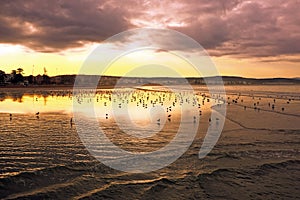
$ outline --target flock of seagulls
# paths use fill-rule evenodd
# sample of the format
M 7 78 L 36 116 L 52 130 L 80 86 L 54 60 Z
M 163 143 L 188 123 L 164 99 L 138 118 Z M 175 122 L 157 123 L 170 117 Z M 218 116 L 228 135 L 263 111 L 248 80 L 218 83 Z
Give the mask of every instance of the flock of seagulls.
M 170 123 L 172 120 L 173 112 L 176 108 L 187 104 L 193 107 L 193 109 L 197 110 L 198 114 L 193 116 L 191 120 L 193 123 L 197 123 L 197 117 L 202 115 L 202 107 L 206 102 L 209 103 L 212 99 L 220 105 L 226 101 L 219 95 L 215 94 L 210 97 L 204 93 L 197 93 L 196 95 L 190 91 L 180 91 L 175 93 L 166 91 L 138 90 L 132 90 L 116 89 L 114 90 L 81 90 L 73 95 L 71 91 L 51 91 L 49 92 L 51 96 L 66 96 L 71 99 L 74 98 L 78 104 L 87 103 L 97 103 L 102 104 L 103 107 L 108 107 L 111 105 L 117 105 L 116 109 L 126 108 L 130 104 L 134 105 L 138 108 L 146 109 L 157 106 L 162 106 L 165 110 L 166 118 Z M 253 95 L 252 98 L 254 107 L 245 105 L 241 94 L 239 94 L 235 97 L 227 97 L 227 105 L 234 104 L 242 106 L 246 111 L 249 107 L 259 112 L 260 112 L 262 103 L 259 96 L 257 101 Z M 275 98 L 267 103 L 268 107 L 274 111 L 277 102 Z M 161 119 L 158 117 L 156 121 L 157 125 L 161 125 Z M 10 112 L 8 120 L 13 121 L 13 116 Z M 36 112 L 35 115 L 38 120 L 40 117 L 40 112 Z M 75 123 L 71 117 L 70 122 L 71 128 Z M 109 119 L 109 114 L 105 112 L 105 119 Z M 294 99 L 288 99 L 286 103 L 289 104 Z M 284 112 L 285 108 L 281 106 L 281 111 Z M 213 120 L 209 117 L 208 121 L 209 123 Z M 217 121 L 220 119 L 214 119 Z
M 256 111 L 260 112 L 261 108 L 259 106 L 261 105 L 260 101 L 262 100 L 261 97 L 258 97 L 258 101 L 255 101 L 255 97 L 253 96 L 252 95 L 252 100 L 256 102 L 253 103 L 253 107 L 244 105 L 244 110 L 247 110 L 247 108 L 252 108 Z M 234 104 L 238 104 L 240 102 L 241 104 L 239 105 L 243 104 L 244 100 L 239 98 L 242 96 L 239 94 L 237 97 L 232 99 L 232 103 Z M 275 111 L 276 105 L 275 107 L 276 103 L 276 99 L 275 98 L 272 100 L 272 104 L 271 102 L 268 102 L 268 107 L 274 111 Z M 290 104 L 290 102 L 294 99 L 289 98 L 286 103 L 289 104 Z M 280 107 L 282 108 L 278 108 L 283 112 L 285 111 L 285 107 Z M 230 97 L 227 98 L 228 102 L 228 105 L 230 105 Z M 265 97 L 269 99 L 271 97 Z
M 116 105 L 116 109 L 126 108 L 129 104 L 146 110 L 152 107 L 160 106 L 165 109 L 166 118 L 170 123 L 172 120 L 172 114 L 175 109 L 184 105 L 188 105 L 197 111 L 199 114 L 192 116 L 191 121 L 196 124 L 197 120 L 197 116 L 201 116 L 202 112 L 201 107 L 207 102 L 208 104 L 211 100 L 211 97 L 210 97 L 204 93 L 199 93 L 195 95 L 192 91 L 180 91 L 174 92 L 164 91 L 142 90 L 125 90 L 123 89 L 119 90 L 117 89 L 113 91 L 111 90 L 100 90 L 94 91 L 84 90 L 80 91 L 73 96 L 78 104 L 91 103 L 100 103 L 103 107 L 107 107 L 111 105 Z M 220 104 L 225 102 L 220 95 L 215 95 L 213 98 Z M 161 119 L 157 117 L 156 122 L 157 125 L 161 125 Z M 109 115 L 107 112 L 105 115 L 105 119 L 109 119 Z
M 135 104 L 136 107 L 146 109 L 153 107 L 158 106 L 164 107 L 166 115 L 166 119 L 170 122 L 172 121 L 172 113 L 177 106 L 181 106 L 187 104 L 193 107 L 198 110 L 199 116 L 202 116 L 201 106 L 205 104 L 205 102 L 210 102 L 209 96 L 204 93 L 200 93 L 196 95 L 190 91 L 181 91 L 176 93 L 165 91 L 138 90 L 131 90 L 117 89 L 115 90 L 82 90 L 77 93 L 73 95 L 71 91 L 47 91 L 42 95 L 69 97 L 70 99 L 74 98 L 78 104 L 89 103 L 97 103 L 102 104 L 103 107 L 108 107 L 113 104 L 118 106 L 116 107 L 120 109 L 125 107 L 129 104 Z M 35 116 L 38 120 L 40 117 L 40 112 L 36 112 Z M 73 118 L 70 118 L 70 122 L 71 128 L 74 124 Z M 192 116 L 192 121 L 196 123 L 197 116 Z M 158 126 L 161 124 L 161 120 L 159 117 L 156 122 Z M 10 122 L 13 118 L 13 115 L 10 112 L 9 116 Z M 105 112 L 105 119 L 109 119 L 109 114 Z M 34 99 L 38 102 L 38 97 Z

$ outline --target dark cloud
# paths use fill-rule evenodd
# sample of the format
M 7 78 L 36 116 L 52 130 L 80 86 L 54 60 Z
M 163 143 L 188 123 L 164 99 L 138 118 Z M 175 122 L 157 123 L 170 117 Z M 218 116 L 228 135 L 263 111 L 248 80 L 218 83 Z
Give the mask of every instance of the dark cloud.
M 68 48 L 80 47 L 86 42 L 98 42 L 103 40 L 112 35 L 133 27 L 129 22 L 127 18 L 128 12 L 120 7 L 111 5 L 101 1 L 42 1 L 38 0 L 34 1 L 8 1 L 1 1 L 0 14 L 0 43 L 20 43 L 35 50 L 44 52 L 59 51 Z
M 162 49 L 158 49 L 154 52 L 159 53 L 164 52 L 168 52 L 168 50 Z
M 265 59 L 265 58 L 258 60 L 259 62 L 270 63 L 286 62 L 287 63 L 298 63 L 300 62 L 300 58 L 282 58 L 279 56 L 280 57 L 276 57 L 271 59 L 269 58 Z
M 97 0 L 79 1 L 44 1 L 32 0 L 28 1 L 14 0 L 15 1 L 5 0 L 0 3 L 0 43 L 14 43 L 21 44 L 37 51 L 50 52 L 55 52 L 70 48 L 79 47 L 88 42 L 99 42 L 119 32 L 136 27 L 149 26 L 157 24 L 186 34 L 197 41 L 214 56 L 223 56 L 227 55 L 241 58 L 248 57 L 269 57 L 281 55 L 295 55 L 300 53 L 300 0 L 267 0 L 263 1 L 257 0 L 253 1 L 233 0 L 197 0 L 175 1 L 168 0 L 162 1 L 133 0 L 123 1 L 111 0 L 101 1 Z M 174 48 L 191 50 L 188 44 L 178 45 L 178 38 L 170 38 L 170 41 L 161 41 L 163 45 L 171 46 L 175 44 Z
M 209 49 L 213 49 L 217 47 L 218 46 L 222 45 L 222 43 L 228 40 L 229 32 L 227 24 L 225 23 L 223 19 L 214 16 L 210 16 L 205 18 L 204 19 L 191 21 L 188 26 L 184 27 L 170 27 L 168 28 L 174 29 L 187 35 L 191 37 L 195 40 L 199 42 L 204 48 Z
M 237 1 L 227 0 L 225 1 L 197 1 L 200 3 L 186 8 L 186 9 L 192 17 L 188 18 L 186 26 L 173 28 L 190 36 L 195 39 L 214 56 L 222 56 L 229 55 L 240 58 L 249 57 L 264 57 L 282 55 L 299 54 L 300 52 L 300 1 L 294 1 L 269 0 L 265 1 Z M 203 4 L 208 4 L 212 6 L 203 6 Z M 180 13 L 184 13 L 184 8 Z M 206 13 L 205 9 L 210 11 Z
M 300 1 L 273 1 L 252 2 L 243 2 L 235 9 L 230 12 L 225 18 L 227 24 L 230 32 L 228 43 L 232 44 L 231 51 L 237 51 L 241 54 L 248 56 L 260 57 L 267 56 L 273 56 L 287 54 L 296 54 L 300 53 L 300 49 L 299 45 L 300 39 L 300 34 L 295 34 L 294 30 L 299 33 L 300 29 L 299 23 L 300 19 L 300 15 L 298 11 L 300 8 Z M 222 51 L 222 45 L 219 50 Z

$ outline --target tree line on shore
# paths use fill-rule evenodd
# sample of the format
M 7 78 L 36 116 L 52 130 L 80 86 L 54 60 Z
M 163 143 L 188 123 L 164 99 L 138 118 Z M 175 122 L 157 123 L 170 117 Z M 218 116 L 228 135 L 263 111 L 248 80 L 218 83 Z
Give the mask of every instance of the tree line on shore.
M 50 77 L 45 73 L 42 75 L 32 76 L 34 75 L 24 76 L 24 70 L 21 68 L 17 68 L 16 70 L 12 70 L 10 74 L 6 74 L 5 71 L 1 70 L 0 71 L 0 85 L 7 85 L 11 84 L 15 85 L 20 84 L 26 85 L 31 84 L 49 84 L 50 82 Z

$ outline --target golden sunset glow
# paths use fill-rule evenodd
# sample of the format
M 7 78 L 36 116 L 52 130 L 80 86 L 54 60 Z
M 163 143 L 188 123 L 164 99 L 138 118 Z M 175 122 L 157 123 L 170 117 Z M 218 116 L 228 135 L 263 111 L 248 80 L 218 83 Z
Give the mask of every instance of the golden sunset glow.
M 40 6 L 28 3 L 24 3 L 18 11 L 14 11 L 15 7 L 9 4 L 4 8 L 8 10 L 1 12 L 3 24 L 0 43 L 0 69 L 8 74 L 12 70 L 20 67 L 24 69 L 24 75 L 34 75 L 43 74 L 45 68 L 49 76 L 64 74 L 75 74 L 79 72 L 82 65 L 92 51 L 99 45 L 103 45 L 103 41 L 116 34 L 134 28 L 165 28 L 178 31 L 190 37 L 199 43 L 207 50 L 219 71 L 220 75 L 264 78 L 271 77 L 300 77 L 299 63 L 300 59 L 299 39 L 299 27 L 297 23 L 299 1 L 289 1 L 280 6 L 271 1 L 250 1 L 232 2 L 218 1 L 195 4 L 191 2 L 152 2 L 145 1 L 140 4 L 131 5 L 113 1 L 104 3 L 96 2 L 81 4 L 62 2 L 58 5 L 53 5 L 45 10 L 41 1 Z M 159 60 L 162 65 L 170 66 L 184 76 L 197 76 L 196 72 L 186 70 L 185 64 L 175 58 L 170 59 L 169 55 L 164 52 L 157 52 L 155 58 L 150 59 L 146 52 L 138 54 L 133 54 L 120 59 L 104 75 L 123 75 L 139 65 L 144 65 L 146 61 Z M 156 76 L 150 69 L 145 71 L 144 76 Z M 187 56 L 194 57 L 188 49 L 181 49 Z M 50 18 L 48 14 L 55 10 L 56 18 Z M 77 13 L 83 7 L 91 12 Z M 168 76 L 167 71 L 162 70 L 162 73 Z M 41 14 L 32 14 L 32 10 Z M 169 38 L 177 43 L 176 38 Z M 93 74 L 94 70 L 91 70 L 88 74 Z M 37 15 L 37 18 L 30 15 Z
M 53 53 L 40 53 L 29 50 L 25 47 L 13 45 L 0 45 L 0 61 L 1 69 L 9 74 L 11 70 L 22 66 L 25 75 L 36 75 L 44 73 L 44 66 L 47 70 L 47 74 L 51 76 L 63 74 L 76 74 L 89 54 L 98 44 L 93 44 L 77 52 Z M 262 62 L 258 59 L 244 59 L 232 58 L 229 56 L 224 57 L 210 57 L 219 71 L 220 75 L 229 76 L 258 77 L 256 78 L 277 77 L 296 77 L 300 75 L 300 71 L 298 63 L 290 62 L 288 60 L 277 62 Z M 122 58 L 112 65 L 105 75 L 111 75 L 120 76 L 134 69 L 148 64 L 154 60 L 154 59 L 149 57 L 154 53 L 139 52 L 129 55 Z M 197 74 L 190 65 L 188 72 L 185 67 L 189 64 L 180 59 L 163 52 L 161 53 L 156 53 L 157 57 L 155 59 L 157 59 L 154 63 L 167 66 L 171 66 L 178 71 L 181 75 L 189 77 L 198 76 Z M 153 76 L 157 73 L 149 69 L 148 76 L 151 76 L 151 71 Z M 296 56 L 286 58 L 288 59 L 298 57 Z M 89 74 L 94 74 L 91 70 Z M 165 76 L 168 75 L 166 70 Z

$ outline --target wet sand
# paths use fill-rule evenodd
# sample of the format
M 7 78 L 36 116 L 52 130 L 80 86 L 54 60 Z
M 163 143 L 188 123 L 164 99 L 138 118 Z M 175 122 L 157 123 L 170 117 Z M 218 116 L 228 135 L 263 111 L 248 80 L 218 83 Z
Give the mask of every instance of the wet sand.
M 169 199 L 300 199 L 300 193 L 300 105 L 300 97 L 297 89 L 289 93 L 251 89 L 247 90 L 243 88 L 227 88 L 227 112 L 225 126 L 218 142 L 210 154 L 203 159 L 198 158 L 199 150 L 208 127 L 217 126 L 215 118 L 209 122 L 210 110 L 202 114 L 200 118 L 200 126 L 195 139 L 189 150 L 176 161 L 170 165 L 157 171 L 144 174 L 133 174 L 117 171 L 102 164 L 89 154 L 76 133 L 76 124 L 71 126 L 70 121 L 72 114 L 67 112 L 40 112 L 38 119 L 34 113 L 13 113 L 11 121 L 8 113 L 0 113 L 0 198 L 7 199 Z M 103 117 L 99 119 L 102 126 L 107 127 L 107 134 L 111 134 L 111 139 L 123 148 L 138 151 L 146 148 L 150 151 L 167 143 L 176 131 L 176 120 L 166 123 L 165 129 L 170 133 L 163 141 L 160 137 L 152 138 L 152 146 L 146 143 L 139 146 L 132 146 L 130 138 L 124 139 L 124 135 L 115 133 L 113 127 L 118 126 L 112 121 Z M 193 126 L 193 121 L 186 122 Z M 289 91 L 288 86 L 282 90 Z

